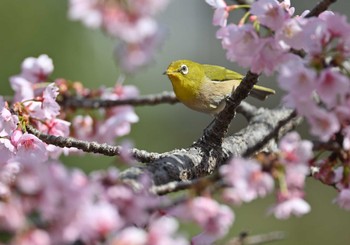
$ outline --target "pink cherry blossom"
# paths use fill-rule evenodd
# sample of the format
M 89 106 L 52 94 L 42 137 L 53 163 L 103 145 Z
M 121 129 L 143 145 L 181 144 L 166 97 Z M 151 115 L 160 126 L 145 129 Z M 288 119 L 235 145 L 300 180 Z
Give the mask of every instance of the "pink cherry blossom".
M 99 0 L 70 0 L 69 3 L 69 11 L 68 15 L 70 19 L 75 20 L 81 20 L 85 26 L 92 28 L 97 28 L 101 26 L 103 21 L 103 17 L 99 7 Z
M 303 199 L 301 198 L 295 197 L 293 198 L 287 199 L 283 201 L 278 203 L 273 207 L 269 210 L 269 212 L 274 214 L 274 216 L 278 219 L 286 219 L 293 215 L 297 216 L 301 216 L 309 212 L 311 208 L 309 204 Z
M 10 137 L 11 142 L 16 148 L 17 146 L 17 144 L 20 138 L 22 137 L 23 133 L 20 129 L 15 129 L 17 130 L 13 131 Z
M 43 110 L 44 110 L 48 111 L 46 117 L 47 118 L 51 118 L 56 117 L 59 113 L 60 107 L 56 101 L 56 99 L 59 93 L 58 90 L 59 90 L 55 83 L 50 83 L 45 89 L 43 93 L 43 106 L 42 104 Z
M 268 38 L 260 39 L 260 43 L 261 47 L 259 51 L 258 51 L 253 59 L 251 66 L 251 71 L 258 74 L 262 72 L 269 76 L 276 70 L 283 61 L 289 60 L 290 54 L 287 54 L 288 48 L 284 46 L 282 42 L 280 42 L 274 38 L 270 37 Z
M 350 126 L 345 127 L 342 131 L 342 132 L 344 136 L 343 144 L 343 148 L 346 150 L 350 150 Z
M 72 122 L 72 126 L 74 130 L 74 134 L 76 138 L 83 140 L 89 140 L 93 133 L 93 120 L 91 116 L 89 115 L 84 116 L 82 115 L 78 115 L 76 116 L 75 116 Z
M 97 142 L 103 142 L 111 144 L 115 139 L 117 137 L 123 136 L 129 133 L 131 129 L 131 124 L 138 122 L 139 118 L 135 113 L 132 107 L 128 106 L 124 106 L 122 107 L 118 107 L 113 110 L 113 115 L 100 124 L 99 124 L 97 133 L 98 137 Z
M 135 113 L 133 107 L 129 106 L 121 106 L 105 110 L 106 117 L 104 121 L 97 122 L 97 130 L 94 134 L 93 139 L 99 142 L 104 142 L 112 144 L 116 137 L 124 136 L 129 133 L 131 128 L 131 124 L 139 121 L 138 117 Z M 138 94 L 136 87 L 132 86 L 122 86 L 121 84 L 117 83 L 113 90 L 103 89 L 102 91 L 101 98 L 115 100 L 125 98 L 131 98 L 137 96 Z
M 346 188 L 348 189 L 344 189 L 340 190 L 340 191 L 336 199 L 334 199 L 335 204 L 336 203 L 342 208 L 348 211 L 350 210 L 350 189 Z
M 20 163 L 15 161 L 12 159 L 11 159 L 1 168 L 0 173 L 0 182 L 5 185 L 12 186 L 12 185 L 16 180 L 16 178 L 20 171 Z
M 248 24 L 242 26 L 238 26 L 234 24 L 230 24 L 225 27 L 220 28 L 216 35 L 217 38 L 222 40 L 222 47 L 227 51 L 226 56 L 228 60 L 238 62 L 241 66 L 246 67 L 251 66 L 255 56 L 257 56 L 260 51 L 262 45 L 260 41 L 261 41 L 256 31 L 252 25 Z
M 225 205 L 221 205 L 211 198 L 199 196 L 199 197 L 194 198 L 183 204 L 175 206 L 169 213 L 184 220 L 195 221 L 203 230 L 204 232 L 193 238 L 192 243 L 195 244 L 211 244 L 211 242 L 216 240 L 224 236 L 228 231 L 234 221 L 234 215 L 231 209 Z
M 93 28 L 101 28 L 113 37 L 122 40 L 121 44 L 118 46 L 116 54 L 117 60 L 121 67 L 127 72 L 135 72 L 141 66 L 150 62 L 155 51 L 155 47 L 158 46 L 163 37 L 161 28 L 153 17 L 166 6 L 169 0 L 160 0 L 126 1 L 128 2 L 108 1 L 108 2 L 93 0 L 70 0 L 69 11 L 70 18 L 74 20 L 81 20 L 87 26 Z
M 224 205 L 220 205 L 212 199 L 204 197 L 197 197 L 189 204 L 192 211 L 193 218 L 199 225 L 203 227 L 206 232 L 219 235 L 223 235 L 227 233 L 228 229 L 232 224 L 234 220 L 234 215 L 228 207 Z
M 178 222 L 174 219 L 175 218 L 165 216 L 161 216 L 161 217 L 155 220 L 151 221 L 151 223 L 148 229 L 148 243 L 146 244 L 155 245 L 161 245 L 165 244 L 174 245 L 189 245 L 188 241 L 187 241 L 182 237 L 178 236 L 177 237 L 175 232 L 176 232 L 179 226 Z
M 306 140 L 302 140 L 297 132 L 291 132 L 284 136 L 279 143 L 279 148 L 281 151 L 281 158 L 282 163 L 286 164 L 287 165 L 299 165 L 308 166 L 308 161 L 312 158 L 313 154 L 312 149 L 313 146 L 311 142 Z
M 0 137 L 3 137 L 11 135 L 13 131 L 17 128 L 18 121 L 19 121 L 17 116 L 12 114 L 7 107 L 5 101 L 4 101 L 2 96 L 0 96 Z
M 323 109 L 316 107 L 311 111 L 310 115 L 306 115 L 309 123 L 310 123 L 311 127 L 310 133 L 314 135 L 319 137 L 321 141 L 326 141 L 330 139 L 335 133 L 339 131 L 340 127 L 339 121 L 338 120 L 334 112 L 329 112 Z
M 213 20 L 213 25 L 216 26 L 226 26 L 227 20 L 229 14 L 227 10 L 227 5 L 225 1 L 223 0 L 206 0 L 206 3 L 213 7 L 215 10 Z
M 225 188 L 223 194 L 225 199 L 230 202 L 236 204 L 240 204 L 243 202 L 249 202 L 259 197 L 263 197 L 272 191 L 274 186 L 274 182 L 272 178 L 269 174 L 262 172 L 261 166 L 256 161 L 252 160 L 248 160 L 240 158 L 233 158 L 228 164 L 224 165 L 220 168 L 220 174 L 222 175 L 224 180 L 229 186 L 228 188 Z
M 14 244 L 21 245 L 34 245 L 32 244 L 39 245 L 48 245 L 52 244 L 51 240 L 48 233 L 44 230 L 38 229 L 33 229 L 25 232 L 15 239 Z
M 60 119 L 54 118 L 54 119 L 46 121 L 45 123 L 38 122 L 36 128 L 40 131 L 44 133 L 57 136 L 68 137 L 70 134 L 70 122 Z M 66 148 L 58 147 L 50 144 L 46 146 L 46 148 L 49 156 L 54 159 L 57 159 L 62 153 L 67 154 L 69 153 L 70 149 Z
M 20 75 L 22 77 L 32 83 L 36 83 L 43 82 L 47 81 L 48 77 L 53 71 L 54 68 L 53 63 L 51 58 L 49 58 L 46 54 L 42 54 L 44 55 L 40 55 L 38 58 L 30 57 L 26 58 L 22 63 L 22 71 Z
M 282 64 L 279 70 L 278 77 L 278 81 L 281 88 L 290 93 L 295 93 L 299 97 L 310 97 L 312 92 L 316 89 L 316 72 L 312 69 L 305 66 L 304 61 L 300 58 L 294 55 L 292 59 Z
M 127 16 L 120 16 L 120 15 L 125 15 L 125 13 L 120 13 L 112 11 L 107 12 L 109 13 L 105 17 L 105 27 L 108 33 L 113 36 L 121 38 L 124 42 L 132 44 L 140 43 L 144 40 L 157 34 L 159 28 L 157 22 L 153 18 L 146 16 L 141 17 L 131 20 Z M 121 19 L 120 17 L 125 17 Z
M 337 71 L 327 68 L 329 69 L 324 69 L 321 73 L 317 82 L 317 92 L 321 98 L 323 102 L 325 102 L 329 107 L 333 107 L 341 97 L 345 95 L 345 93 L 350 93 L 350 81 L 348 78 Z
M 40 95 L 41 99 L 40 101 L 29 101 L 24 103 L 28 108 L 30 112 L 30 115 L 43 120 L 52 119 L 59 115 L 60 107 L 56 101 L 56 98 L 58 94 L 58 88 L 54 83 L 50 83 L 44 90 L 41 96 Z
M 24 78 L 18 75 L 10 77 L 10 83 L 11 87 L 15 92 L 14 98 L 14 102 L 19 102 L 27 100 L 32 99 L 35 97 L 34 85 L 30 82 Z
M 137 163 L 136 159 L 132 156 L 132 154 L 131 150 L 133 149 L 134 145 L 131 141 L 125 140 L 119 145 L 121 145 L 120 158 L 124 163 L 131 165 L 133 165 Z
M 98 240 L 101 237 L 106 237 L 110 235 L 114 231 L 122 227 L 124 221 L 120 216 L 117 209 L 113 205 L 108 202 L 104 201 L 100 201 L 95 203 L 90 203 L 80 208 L 79 213 L 80 218 L 82 223 L 82 239 L 88 241 Z
M 307 21 L 303 18 L 301 18 L 295 17 L 283 22 L 281 27 L 279 29 L 276 34 L 276 38 L 279 40 L 283 41 L 286 45 L 288 45 L 293 48 L 298 50 L 303 48 L 305 44 L 304 44 L 306 37 L 305 38 L 305 33 L 303 29 L 303 27 Z
M 26 219 L 22 204 L 20 200 L 16 198 L 12 198 L 8 200 L 10 201 L 5 202 L 1 201 L 0 204 L 0 229 L 6 231 L 14 232 L 17 231 L 23 227 L 25 223 Z
M 152 212 L 149 211 L 155 209 L 163 201 L 165 197 L 160 197 L 153 194 L 149 191 L 151 183 L 148 175 L 142 175 L 139 179 L 140 185 L 143 187 L 136 191 L 125 185 L 113 185 L 107 188 L 106 189 L 106 195 L 109 201 L 118 207 L 119 213 L 124 219 L 127 225 L 137 225 L 138 227 L 142 227 L 146 225 L 150 219 Z M 108 181 L 111 183 L 118 181 L 118 177 L 119 173 L 115 168 L 111 168 L 104 174 L 108 174 L 104 176 L 97 172 L 94 178 L 96 182 Z
M 5 138 L 0 138 L 0 169 L 2 165 L 3 164 L 7 162 L 7 161 L 13 157 L 15 152 L 15 148 L 12 144 L 10 140 Z
M 135 9 L 140 12 L 141 15 L 154 15 L 163 10 L 166 8 L 170 1 L 168 0 L 141 0 L 143 1 L 139 1 L 133 2 L 134 6 L 134 10 Z
M 115 100 L 133 98 L 139 96 L 139 91 L 137 87 L 133 85 L 125 85 L 123 84 L 125 77 L 120 76 L 122 77 L 119 77 L 116 83 L 112 89 L 106 88 L 102 88 L 100 89 L 101 93 L 101 97 L 102 99 L 111 100 Z
M 211 244 L 211 242 L 216 240 L 226 235 L 234 220 L 234 215 L 230 208 L 224 205 L 220 205 L 212 199 L 204 197 L 198 197 L 189 202 L 189 212 L 195 222 L 199 224 L 204 230 L 203 232 L 192 239 L 192 244 Z
M 251 7 L 250 12 L 254 15 L 256 15 L 259 22 L 275 31 L 279 29 L 283 24 L 284 22 L 290 18 L 294 11 L 294 9 L 287 10 L 289 9 L 286 8 L 289 8 L 290 4 L 282 4 L 275 0 L 260 0 L 255 2 L 251 5 Z
M 45 143 L 44 143 L 35 136 L 31 134 L 25 133 L 19 138 L 19 139 L 17 143 L 17 151 L 16 156 L 17 160 L 24 163 L 25 164 L 35 164 L 39 163 L 44 162 L 48 159 Z
M 148 36 L 137 42 L 122 42 L 117 46 L 116 46 L 114 54 L 117 61 L 121 68 L 125 71 L 129 73 L 135 72 L 141 67 L 147 64 L 154 59 L 154 55 L 157 49 L 160 45 L 164 39 L 164 33 L 161 29 L 153 34 Z
M 335 44 L 336 50 L 346 57 L 350 56 L 350 34 L 349 36 L 350 29 L 350 25 L 347 21 L 347 17 L 345 15 L 341 15 L 338 13 L 334 13 L 330 11 L 326 11 L 318 15 L 320 19 L 324 20 L 329 32 L 330 32 L 332 37 L 337 41 Z
M 321 54 L 323 49 L 324 49 L 325 44 L 326 44 L 330 41 L 331 35 L 324 21 L 318 18 L 314 17 L 312 18 L 311 18 L 305 23 L 303 27 L 304 37 L 304 41 L 302 47 L 306 52 L 312 55 L 316 55 Z
M 143 245 L 147 244 L 147 234 L 145 230 L 139 228 L 133 227 L 127 227 L 120 232 L 111 239 L 110 245 Z

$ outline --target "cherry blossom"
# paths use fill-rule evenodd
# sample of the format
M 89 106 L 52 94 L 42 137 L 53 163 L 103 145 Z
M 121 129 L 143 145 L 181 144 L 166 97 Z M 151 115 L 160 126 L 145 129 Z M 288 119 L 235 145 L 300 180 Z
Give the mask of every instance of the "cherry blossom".
M 117 60 L 125 72 L 134 72 L 140 67 L 150 62 L 155 52 L 155 47 L 159 46 L 162 35 L 162 30 L 160 26 L 153 17 L 164 8 L 168 4 L 168 0 L 159 0 L 129 1 L 121 2 L 115 1 L 83 0 L 70 0 L 69 9 L 69 17 L 73 20 L 81 20 L 87 26 L 93 28 L 101 28 L 113 37 L 121 40 L 123 42 L 118 46 L 116 54 Z
M 229 14 L 227 10 L 227 5 L 225 1 L 223 0 L 206 0 L 206 4 L 207 3 L 215 9 L 214 15 L 213 18 L 213 25 L 218 26 L 226 26 L 227 20 L 227 18 Z
M 53 64 L 52 59 L 47 56 L 49 55 L 44 54 L 42 56 L 41 54 L 38 58 L 30 57 L 26 58 L 22 63 L 21 68 L 22 70 L 20 76 L 32 83 L 36 83 L 43 82 L 47 81 L 48 77 L 53 71 L 54 67 Z
M 48 158 L 48 157 L 45 144 L 35 136 L 31 134 L 25 133 L 17 140 L 16 145 L 17 150 L 16 154 L 16 158 L 21 162 L 28 164 L 36 164 L 40 162 L 45 162 Z
M 13 145 L 12 144 L 10 140 L 6 138 L 0 138 L 0 153 L 1 157 L 0 162 L 0 166 L 5 163 L 14 156 L 15 150 L 15 146 Z
M 281 152 L 282 156 L 282 162 L 287 165 L 293 165 L 293 166 L 297 165 L 308 166 L 308 161 L 312 158 L 313 154 L 312 149 L 312 144 L 311 142 L 306 140 L 302 140 L 298 133 L 294 132 L 291 132 L 284 136 L 279 143 L 279 148 Z
M 112 245 L 123 245 L 127 244 L 138 245 L 143 245 L 147 244 L 147 233 L 145 230 L 135 227 L 128 227 L 122 230 L 122 231 L 112 238 L 109 244 Z
M 0 96 L 0 137 L 8 136 L 17 128 L 18 118 L 16 115 L 12 115 L 12 114 L 8 109 L 4 100 L 2 96 Z
M 312 134 L 319 137 L 321 141 L 326 141 L 330 139 L 335 133 L 339 131 L 340 127 L 340 125 L 335 113 L 333 112 L 329 112 L 324 109 L 316 107 L 309 115 L 307 115 L 308 120 L 311 126 L 311 131 L 310 129 L 311 134 Z
M 272 178 L 269 174 L 262 172 L 261 166 L 256 161 L 252 160 L 248 160 L 240 158 L 233 158 L 228 164 L 224 165 L 220 168 L 220 173 L 223 177 L 224 181 L 230 186 L 224 189 L 223 195 L 226 200 L 234 204 L 240 204 L 243 202 L 249 202 L 259 197 L 263 197 L 272 191 L 274 186 L 274 182 Z
M 234 24 L 230 24 L 218 30 L 216 37 L 221 40 L 223 49 L 227 50 L 226 56 L 228 60 L 237 62 L 239 64 L 244 67 L 250 67 L 255 57 L 259 53 L 262 46 L 260 39 L 253 26 L 254 25 L 247 24 L 240 27 Z
M 274 214 L 276 218 L 281 219 L 286 219 L 293 215 L 297 216 L 301 216 L 309 212 L 311 208 L 309 204 L 303 199 L 298 197 L 295 197 L 288 199 L 278 202 L 275 206 L 271 208 L 269 212 Z
M 169 213 L 177 217 L 181 218 L 185 220 L 193 221 L 203 228 L 203 232 L 199 234 L 192 239 L 192 244 L 202 244 L 200 245 L 212 244 L 212 242 L 224 236 L 234 221 L 234 215 L 230 208 L 224 205 L 221 205 L 214 200 L 210 198 L 206 197 L 196 197 L 181 205 L 177 205 L 174 209 L 172 209 Z
M 286 1 L 279 3 L 278 1 L 274 0 L 261 0 L 254 2 L 251 7 L 250 12 L 254 15 L 256 15 L 259 22 L 275 31 L 279 29 L 283 24 L 286 20 L 288 20 L 293 13 L 295 9 L 288 9 L 290 5 L 290 3 L 285 4 Z
M 334 201 L 336 203 L 342 208 L 349 211 L 350 209 L 350 189 L 342 189 L 339 193 L 337 197 Z

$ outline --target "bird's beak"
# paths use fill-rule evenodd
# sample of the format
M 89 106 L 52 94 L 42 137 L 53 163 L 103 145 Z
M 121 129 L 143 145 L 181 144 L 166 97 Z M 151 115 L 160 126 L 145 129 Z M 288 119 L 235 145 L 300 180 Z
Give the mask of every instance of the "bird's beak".
M 176 74 L 176 71 L 170 70 L 172 69 L 168 69 L 162 73 L 164 74 L 162 75 L 169 75 L 167 76 L 172 75 Z

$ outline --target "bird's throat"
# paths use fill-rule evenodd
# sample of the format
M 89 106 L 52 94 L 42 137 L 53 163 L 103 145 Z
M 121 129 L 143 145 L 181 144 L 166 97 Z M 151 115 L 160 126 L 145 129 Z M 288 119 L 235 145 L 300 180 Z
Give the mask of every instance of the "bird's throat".
M 192 82 L 184 80 L 182 80 L 177 77 L 172 77 L 174 78 L 171 78 L 172 83 L 174 92 L 175 92 L 177 99 L 183 103 L 187 104 L 196 99 L 197 94 L 198 90 L 198 85 Z

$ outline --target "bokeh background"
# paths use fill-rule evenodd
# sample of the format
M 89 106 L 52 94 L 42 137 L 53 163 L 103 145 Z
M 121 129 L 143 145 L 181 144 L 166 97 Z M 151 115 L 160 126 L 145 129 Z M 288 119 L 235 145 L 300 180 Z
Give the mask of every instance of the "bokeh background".
M 67 19 L 68 0 L 0 0 L 0 94 L 12 95 L 8 80 L 10 76 L 18 73 L 23 59 L 29 56 L 36 56 L 46 53 L 54 60 L 55 70 L 53 76 L 82 81 L 87 87 L 96 88 L 103 85 L 113 86 L 120 73 L 113 59 L 114 41 L 98 30 L 87 29 L 79 22 L 73 22 Z M 243 73 L 246 71 L 227 61 L 220 43 L 215 37 L 216 28 L 211 25 L 213 11 L 204 1 L 192 0 L 173 0 L 165 11 L 158 16 L 159 22 L 166 27 L 166 40 L 156 55 L 154 62 L 134 75 L 128 76 L 125 83 L 138 86 L 142 95 L 171 90 L 171 84 L 162 73 L 171 61 L 184 58 L 206 63 L 222 65 Z M 281 221 L 267 215 L 266 211 L 273 202 L 274 196 L 235 208 L 236 220 L 231 232 L 234 236 L 243 230 L 255 234 L 278 230 L 287 232 L 287 239 L 274 243 L 281 245 L 302 244 L 313 245 L 328 244 L 337 245 L 350 244 L 350 213 L 341 209 L 331 202 L 336 195 L 336 191 L 330 187 L 325 187 L 310 178 L 307 183 L 307 199 L 312 207 L 312 212 L 304 217 Z M 131 139 L 138 148 L 151 151 L 162 152 L 176 148 L 187 147 L 201 135 L 202 131 L 212 120 L 209 116 L 194 112 L 181 105 L 161 105 L 154 107 L 139 107 L 135 109 L 141 121 L 133 126 L 131 134 L 126 138 Z M 84 157 L 71 157 L 62 159 L 66 164 L 86 170 L 105 168 L 114 163 L 115 159 L 88 155 Z M 296 13 L 301 14 L 303 10 L 312 8 L 317 1 L 292 1 L 292 5 L 296 7 Z M 260 106 L 273 107 L 279 104 L 280 98 L 283 93 L 279 90 L 279 94 L 262 103 L 252 99 L 251 102 Z M 350 11 L 350 1 L 340 1 L 332 6 L 333 10 L 346 14 Z M 245 126 L 245 122 L 239 115 L 233 122 L 231 128 L 232 133 Z M 276 88 L 275 78 L 261 77 L 261 84 Z M 300 130 L 306 137 L 305 130 Z M 191 233 L 190 229 L 184 232 Z

